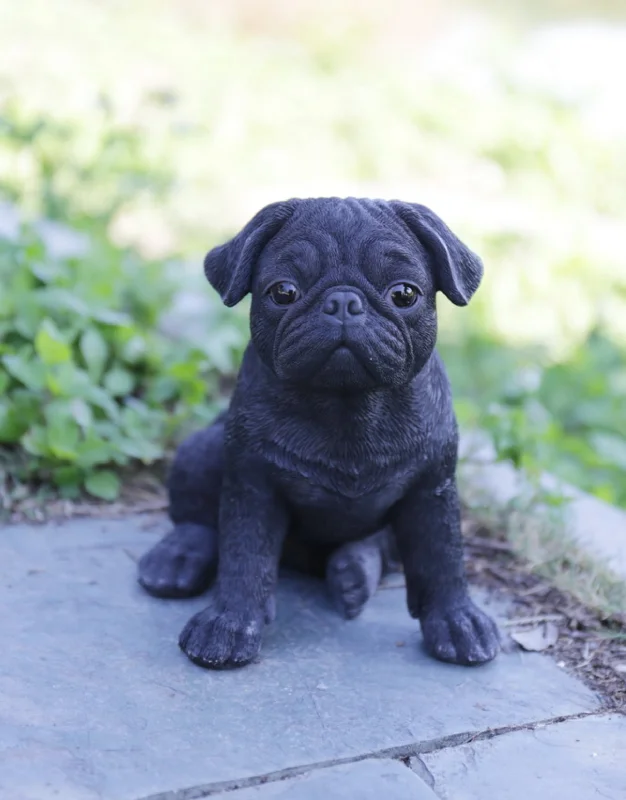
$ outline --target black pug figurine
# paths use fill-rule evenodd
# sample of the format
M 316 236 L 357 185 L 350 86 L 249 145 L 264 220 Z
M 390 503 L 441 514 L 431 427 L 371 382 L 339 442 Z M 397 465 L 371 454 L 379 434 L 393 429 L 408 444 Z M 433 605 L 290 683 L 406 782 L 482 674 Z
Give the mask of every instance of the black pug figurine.
M 311 569 L 324 568 L 335 604 L 348 619 L 358 615 L 398 555 L 405 573 L 409 613 L 419 620 L 428 653 L 443 661 L 473 666 L 493 659 L 500 648 L 497 627 L 469 598 L 463 563 L 459 503 L 455 478 L 458 436 L 447 375 L 435 348 L 437 327 L 435 294 L 440 291 L 457 306 L 467 305 L 482 278 L 482 263 L 429 208 L 405 202 L 332 198 L 282 201 L 263 208 L 234 239 L 210 251 L 205 260 L 205 275 L 229 307 L 251 294 L 251 336 L 228 412 L 181 444 L 169 483 L 172 531 L 139 561 L 139 581 L 149 593 L 162 597 L 187 597 L 204 592 L 215 578 L 210 606 L 193 616 L 180 635 L 179 646 L 194 663 L 211 668 L 237 667 L 251 661 L 259 654 L 264 626 L 275 617 L 275 593 L 280 559 Z

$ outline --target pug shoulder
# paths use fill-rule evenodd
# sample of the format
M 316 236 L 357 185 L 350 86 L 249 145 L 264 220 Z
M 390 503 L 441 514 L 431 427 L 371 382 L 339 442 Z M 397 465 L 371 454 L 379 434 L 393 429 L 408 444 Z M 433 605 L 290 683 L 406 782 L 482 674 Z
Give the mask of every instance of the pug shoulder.
M 178 644 L 196 664 L 216 668 L 244 665 L 259 655 L 263 628 L 274 616 L 276 583 L 281 559 L 301 568 L 324 572 L 336 607 L 349 619 L 359 614 L 386 571 L 400 564 L 405 574 L 409 614 L 420 620 L 425 647 L 437 659 L 469 665 L 490 661 L 500 648 L 497 627 L 469 598 L 463 566 L 459 503 L 456 489 L 457 429 L 447 375 L 435 349 L 437 330 L 436 297 L 439 292 L 459 307 L 467 304 L 481 283 L 482 263 L 426 206 L 395 201 L 328 198 L 279 202 L 262 209 L 231 241 L 210 251 L 205 260 L 205 274 L 226 305 L 233 306 L 251 294 L 250 340 L 228 411 L 211 426 L 189 438 L 179 449 L 170 478 L 170 506 L 174 530 L 141 559 L 138 579 L 150 593 L 160 596 L 191 596 L 212 587 L 210 605 L 187 623 Z

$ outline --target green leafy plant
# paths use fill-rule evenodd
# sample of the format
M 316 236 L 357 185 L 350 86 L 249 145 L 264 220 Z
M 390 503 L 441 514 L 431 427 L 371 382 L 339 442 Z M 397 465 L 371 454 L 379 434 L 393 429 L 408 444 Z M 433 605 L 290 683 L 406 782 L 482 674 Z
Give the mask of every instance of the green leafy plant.
M 459 416 L 466 425 L 482 428 L 490 433 L 499 459 L 509 461 L 533 476 L 549 471 L 609 502 L 626 507 L 626 488 L 623 477 L 626 466 L 626 429 L 624 425 L 623 399 L 626 391 L 626 370 L 623 350 L 600 331 L 596 330 L 584 342 L 565 358 L 557 361 L 548 360 L 540 351 L 515 351 L 479 337 L 470 337 L 462 344 L 443 347 L 455 391 Z
M 75 497 L 83 488 L 92 495 L 107 500 L 116 499 L 120 488 L 119 469 L 136 461 L 149 465 L 161 459 L 185 423 L 207 419 L 215 410 L 213 399 L 219 395 L 218 375 L 201 343 L 197 346 L 169 339 L 158 332 L 158 319 L 175 289 L 164 263 L 146 261 L 103 240 L 93 240 L 88 252 L 79 258 L 54 258 L 33 228 L 26 228 L 17 242 L 0 241 L 0 447 L 7 453 L 21 451 L 29 457 L 14 461 L 14 478 L 56 485 L 65 497 Z M 234 351 L 221 352 L 222 362 L 232 367 Z

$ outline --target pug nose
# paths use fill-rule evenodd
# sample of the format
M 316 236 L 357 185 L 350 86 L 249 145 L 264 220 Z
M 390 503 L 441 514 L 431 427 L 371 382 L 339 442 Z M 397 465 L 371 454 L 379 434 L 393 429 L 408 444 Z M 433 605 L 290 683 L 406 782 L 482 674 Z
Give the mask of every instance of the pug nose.
M 358 293 L 348 290 L 337 290 L 328 295 L 324 302 L 323 309 L 324 314 L 327 315 L 328 319 L 339 323 L 350 322 L 361 322 L 364 317 L 364 308 L 362 300 Z

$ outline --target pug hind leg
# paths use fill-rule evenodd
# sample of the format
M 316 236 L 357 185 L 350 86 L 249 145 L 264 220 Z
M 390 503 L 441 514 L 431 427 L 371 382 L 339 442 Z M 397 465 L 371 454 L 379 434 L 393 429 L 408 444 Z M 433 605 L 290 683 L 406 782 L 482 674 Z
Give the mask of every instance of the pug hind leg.
M 201 593 L 208 588 L 215 574 L 218 560 L 218 538 L 217 531 L 219 496 L 221 491 L 224 427 L 220 419 L 211 426 L 190 436 L 180 447 L 176 455 L 169 480 L 170 515 L 175 528 L 141 558 L 138 565 L 138 580 L 147 592 L 157 597 L 178 598 L 190 597 Z
M 389 565 L 388 530 L 383 530 L 365 539 L 343 545 L 333 552 L 327 563 L 326 579 L 334 605 L 345 618 L 352 619 L 358 616 L 363 610 L 367 602 L 374 594 L 384 573 Z

